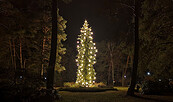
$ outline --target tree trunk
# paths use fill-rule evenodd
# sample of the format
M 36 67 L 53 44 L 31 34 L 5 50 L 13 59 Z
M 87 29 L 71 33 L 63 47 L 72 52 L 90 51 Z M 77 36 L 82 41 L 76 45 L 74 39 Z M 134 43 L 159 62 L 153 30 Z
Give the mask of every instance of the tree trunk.
M 22 57 L 22 42 L 20 37 L 20 67 L 23 68 L 23 64 Z
M 14 64 L 14 70 L 16 70 L 16 53 L 15 55 L 16 52 L 15 47 L 15 43 L 13 38 L 13 52 Z
M 114 87 L 114 66 L 113 63 L 114 65 L 113 60 L 113 56 L 111 52 L 111 61 L 112 73 L 112 83 Z
M 112 81 L 111 78 L 111 62 L 109 62 L 109 66 L 108 73 L 108 81 L 107 85 L 110 86 Z
M 12 66 L 13 68 L 14 63 L 13 54 L 11 41 L 9 38 L 9 43 L 11 56 Z
M 14 38 L 12 41 L 13 45 L 12 43 L 13 47 L 13 55 L 14 67 L 14 82 L 16 85 L 16 54 L 15 45 Z
M 114 72 L 113 59 L 113 48 L 114 50 L 112 42 L 108 42 L 107 44 L 109 51 L 109 53 L 110 57 L 109 55 L 110 59 L 109 69 L 108 74 L 109 72 L 108 77 L 108 85 L 114 85 Z M 112 77 L 111 78 L 111 76 L 112 76 Z
M 116 77 L 115 81 L 116 85 L 119 85 L 119 63 L 117 63 L 117 72 L 116 70 L 117 74 L 116 72 Z
M 25 70 L 26 66 L 26 59 L 24 59 L 23 63 L 23 67 Z
M 52 28 L 51 43 L 51 47 L 50 56 L 47 74 L 47 84 L 46 88 L 49 90 L 53 90 L 54 79 L 54 75 L 55 63 L 56 59 L 57 45 L 57 0 L 52 0 Z
M 132 75 L 131 78 L 131 83 L 129 89 L 128 87 L 127 95 L 134 96 L 135 87 L 137 78 L 137 73 L 138 63 L 138 59 L 139 45 L 139 27 L 138 18 L 139 14 L 138 16 L 139 10 L 139 0 L 135 0 L 135 12 L 134 10 L 135 16 L 135 41 L 134 52 L 134 56 L 133 67 L 131 75 Z
M 46 37 L 44 36 L 43 40 L 42 53 L 42 57 L 44 55 L 44 51 L 45 49 L 44 48 L 46 40 Z M 44 72 L 44 58 L 42 58 L 42 65 L 41 72 L 41 76 L 43 76 Z
M 124 77 L 126 74 L 128 66 L 129 60 L 129 55 L 127 58 L 126 67 L 123 71 L 122 78 L 122 86 L 125 86 L 125 77 Z

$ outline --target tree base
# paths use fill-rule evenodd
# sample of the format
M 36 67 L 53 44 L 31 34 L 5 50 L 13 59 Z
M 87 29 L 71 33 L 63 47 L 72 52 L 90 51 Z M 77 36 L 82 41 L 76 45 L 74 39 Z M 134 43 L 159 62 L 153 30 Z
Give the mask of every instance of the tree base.
M 127 95 L 130 96 L 135 96 L 134 93 L 134 89 L 130 88 L 128 88 Z

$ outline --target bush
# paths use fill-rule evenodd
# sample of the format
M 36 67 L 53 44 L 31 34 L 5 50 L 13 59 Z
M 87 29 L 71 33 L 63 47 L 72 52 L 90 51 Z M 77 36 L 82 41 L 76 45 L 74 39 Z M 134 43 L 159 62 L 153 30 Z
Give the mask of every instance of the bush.
M 102 82 L 98 83 L 95 83 L 94 86 L 97 87 L 106 87 L 106 85 Z
M 81 87 L 76 84 L 74 83 L 76 82 L 64 82 L 64 87 Z M 96 83 L 91 87 L 106 87 L 106 85 L 102 82 L 98 83 Z
M 74 83 L 76 82 L 64 82 L 64 87 L 76 87 L 78 86 Z
M 77 88 L 72 87 L 74 88 L 69 88 L 65 87 L 67 88 L 60 88 L 59 91 L 64 91 L 77 92 L 101 92 L 113 90 L 116 91 L 118 90 L 114 88 L 95 88 L 97 87 L 91 88 L 85 88 L 81 87 Z
M 169 81 L 166 80 L 162 81 L 154 81 L 148 80 L 150 81 L 146 81 L 142 83 L 142 94 L 160 94 L 169 93 L 173 92 L 173 88 L 169 82 Z

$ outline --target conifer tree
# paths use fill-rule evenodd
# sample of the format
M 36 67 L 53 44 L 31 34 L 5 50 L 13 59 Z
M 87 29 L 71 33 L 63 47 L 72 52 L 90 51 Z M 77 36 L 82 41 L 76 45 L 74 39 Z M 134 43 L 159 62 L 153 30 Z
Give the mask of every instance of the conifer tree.
M 94 70 L 93 66 L 96 62 L 96 54 L 97 50 L 95 46 L 96 46 L 94 42 L 93 41 L 93 36 L 92 38 L 93 32 L 91 32 L 91 28 L 88 27 L 89 23 L 85 20 L 84 24 L 80 31 L 81 33 L 78 37 L 77 45 L 78 43 L 77 48 L 78 52 L 76 61 L 77 63 L 78 69 L 77 73 L 77 77 L 76 84 L 82 87 L 92 87 L 95 82 L 96 79 L 95 74 L 96 76 L 95 68 Z

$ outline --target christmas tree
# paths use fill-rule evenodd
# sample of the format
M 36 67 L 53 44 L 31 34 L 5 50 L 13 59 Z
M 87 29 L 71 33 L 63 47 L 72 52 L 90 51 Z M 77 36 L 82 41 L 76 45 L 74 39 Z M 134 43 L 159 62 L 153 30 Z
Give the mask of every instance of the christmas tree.
M 77 48 L 78 52 L 76 61 L 77 63 L 78 69 L 77 73 L 77 77 L 76 84 L 82 87 L 92 87 L 95 82 L 96 78 L 96 76 L 95 78 L 96 73 L 93 67 L 93 66 L 96 62 L 96 54 L 97 50 L 95 46 L 96 46 L 94 42 L 93 41 L 93 36 L 92 38 L 93 32 L 91 32 L 91 28 L 88 27 L 89 23 L 85 20 L 84 24 L 80 31 L 81 33 L 82 34 L 78 35 Z

